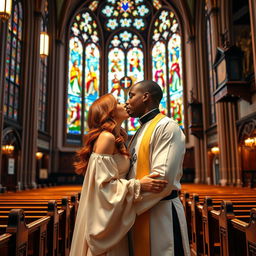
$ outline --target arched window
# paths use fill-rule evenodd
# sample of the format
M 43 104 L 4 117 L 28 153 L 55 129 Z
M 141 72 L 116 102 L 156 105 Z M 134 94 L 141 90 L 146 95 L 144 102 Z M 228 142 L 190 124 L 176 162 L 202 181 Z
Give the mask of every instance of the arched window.
M 169 10 L 167 4 L 160 0 L 109 0 L 95 1 L 88 1 L 74 17 L 71 22 L 70 34 L 68 39 L 69 44 L 67 102 L 67 136 L 68 142 L 73 143 L 80 141 L 82 136 L 88 129 L 86 125 L 88 108 L 99 95 L 99 91 L 103 94 L 111 92 L 122 102 L 126 102 L 129 87 L 133 84 L 142 80 L 151 78 L 160 84 L 164 92 L 164 97 L 160 104 L 161 111 L 174 118 L 182 128 L 184 127 L 183 106 L 182 57 L 181 50 L 181 37 L 179 24 L 173 12 Z M 124 125 L 129 135 L 133 135 L 140 124 L 137 119 L 132 118 Z M 148 65 L 147 60 L 152 60 L 152 68 Z M 100 86 L 100 81 L 105 81 L 104 85 Z M 152 19 L 155 14 L 156 18 Z
M 4 113 L 5 117 L 14 121 L 18 122 L 19 117 L 18 113 L 20 102 L 19 97 L 20 99 L 21 81 L 21 64 L 22 44 L 23 36 L 22 38 L 23 20 L 23 11 L 21 1 L 14 0 L 13 5 L 11 18 L 8 23 L 7 45 L 6 50 L 6 60 L 5 73 L 6 81 L 5 79 L 4 102 Z
M 105 31 L 112 31 L 117 30 L 118 32 L 111 35 L 107 48 L 108 64 L 108 91 L 118 97 L 121 102 L 126 102 L 128 91 L 130 86 L 135 83 L 145 79 L 145 66 L 144 59 L 145 61 L 144 51 L 145 53 L 144 45 L 143 32 L 148 30 L 148 23 L 152 9 L 148 1 L 140 0 L 107 0 L 101 9 L 101 14 L 104 20 L 104 25 Z M 134 134 L 138 127 L 139 124 L 136 118 L 130 118 L 125 127 L 129 135 Z
M 144 79 L 144 58 L 143 47 L 142 42 L 138 35 L 129 31 L 125 30 L 115 34 L 110 42 L 108 49 L 108 91 L 114 94 L 121 102 L 125 102 L 127 99 L 128 90 L 131 85 Z M 138 126 L 138 122 L 133 118 L 131 118 L 126 125 L 127 126 L 128 134 L 133 134 L 136 130 Z
M 88 129 L 86 121 L 89 107 L 99 96 L 100 78 L 100 54 L 99 37 L 98 26 L 94 15 L 90 9 L 97 5 L 97 1 L 94 1 L 90 6 L 91 8 L 80 11 L 74 18 L 71 24 L 71 28 L 69 40 L 69 50 L 68 73 L 68 88 L 67 111 L 67 129 L 68 139 L 78 138 L 75 136 L 84 134 Z
M 157 16 L 152 27 L 152 43 L 153 41 L 152 50 L 152 79 L 158 83 L 162 88 L 164 96 L 160 104 L 160 110 L 164 113 L 170 116 L 177 121 L 181 128 L 184 128 L 183 103 L 183 93 L 182 70 L 181 38 L 179 24 L 173 12 L 169 10 L 161 10 Z
M 48 97 L 47 87 L 48 71 L 47 73 L 48 65 L 48 57 L 46 56 L 42 58 L 40 58 L 40 74 L 39 95 L 39 100 L 38 121 L 38 126 L 39 130 L 45 132 L 47 128 L 46 125 L 47 102 L 47 95 Z M 48 6 L 48 2 L 49 1 L 45 0 L 44 10 L 43 12 L 41 24 L 41 32 L 48 32 L 49 18 Z

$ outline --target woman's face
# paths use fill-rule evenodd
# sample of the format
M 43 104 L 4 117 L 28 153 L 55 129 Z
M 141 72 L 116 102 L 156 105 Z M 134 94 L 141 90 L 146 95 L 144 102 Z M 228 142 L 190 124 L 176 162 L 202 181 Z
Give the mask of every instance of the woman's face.
M 117 102 L 117 106 L 113 114 L 114 118 L 117 122 L 121 122 L 128 119 L 129 117 L 129 116 L 125 108 L 125 104 L 123 104 L 119 102 Z

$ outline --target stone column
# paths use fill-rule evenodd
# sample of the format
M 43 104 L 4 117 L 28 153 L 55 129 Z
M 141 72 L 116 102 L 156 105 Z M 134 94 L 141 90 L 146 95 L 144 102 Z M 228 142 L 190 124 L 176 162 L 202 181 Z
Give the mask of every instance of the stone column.
M 222 102 L 216 104 L 217 114 L 217 124 L 218 136 L 220 151 L 220 159 L 221 185 L 225 185 L 229 184 L 234 185 L 239 185 L 241 184 L 239 156 L 238 155 L 238 147 L 236 126 L 235 111 L 235 103 L 230 103 Z
M 8 21 L 4 22 L 0 20 L 0 38 L 1 42 L 0 47 L 0 91 L 0 188 L 1 186 L 1 178 L 2 172 L 1 174 L 2 158 L 2 143 L 3 131 L 4 115 L 3 111 L 4 103 L 4 97 L 5 77 L 5 72 L 6 47 L 6 41 L 7 27 Z
M 186 47 L 185 57 L 187 60 L 186 64 L 187 69 L 185 70 L 187 77 L 187 92 L 192 89 L 194 97 L 199 101 L 201 102 L 202 101 L 201 97 L 201 93 L 200 89 L 198 85 L 200 84 L 199 77 L 197 73 L 198 63 L 200 61 L 198 55 L 199 50 L 198 43 L 198 42 L 194 39 L 199 37 L 191 36 L 187 42 Z M 205 170 L 204 151 L 203 140 L 198 138 L 194 136 L 191 136 L 193 143 L 195 151 L 195 178 L 194 183 L 204 183 L 205 181 Z M 193 85 L 190 88 L 189 85 Z
M 62 41 L 63 40 L 57 39 L 55 41 L 55 55 L 54 68 L 55 72 L 54 79 L 54 83 L 52 83 L 56 86 L 52 86 L 52 90 L 51 93 L 52 97 L 51 99 L 52 103 L 51 110 L 52 108 L 51 136 L 52 134 L 51 144 L 50 149 L 51 147 L 51 172 L 56 172 L 59 168 L 59 149 L 58 145 L 60 144 L 59 139 L 59 131 L 62 131 L 61 127 L 62 121 L 59 110 L 60 100 L 59 94 L 61 90 L 60 91 L 60 86 L 63 86 L 60 82 L 60 68 L 62 60 L 61 59 L 61 54 L 63 53 L 63 49 L 64 45 Z M 62 130 L 65 131 L 65 129 Z M 58 125 L 55 124 L 57 123 Z
M 32 42 L 32 48 L 29 55 L 31 63 L 29 63 L 31 69 L 29 73 L 30 79 L 26 85 L 26 88 L 24 100 L 23 123 L 23 132 L 22 143 L 23 159 L 21 168 L 23 177 L 19 177 L 23 182 L 25 186 L 36 186 L 36 161 L 35 154 L 37 150 L 38 124 L 38 112 L 39 76 L 39 63 L 40 57 L 39 53 L 40 41 L 40 36 L 41 12 L 35 12 L 33 19 L 34 19 L 33 26 L 28 34 L 29 34 L 30 38 L 28 38 L 29 42 Z

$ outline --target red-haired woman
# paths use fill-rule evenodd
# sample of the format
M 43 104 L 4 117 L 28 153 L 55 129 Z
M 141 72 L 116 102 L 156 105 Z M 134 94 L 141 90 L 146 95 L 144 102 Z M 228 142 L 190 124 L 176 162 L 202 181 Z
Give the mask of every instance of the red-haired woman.
M 140 180 L 131 179 L 127 181 L 125 178 L 129 170 L 130 164 L 129 154 L 125 144 L 127 136 L 124 130 L 121 126 L 122 122 L 129 117 L 123 105 L 118 103 L 113 94 L 106 94 L 94 102 L 89 109 L 88 120 L 89 131 L 85 138 L 85 145 L 78 153 L 79 161 L 75 163 L 76 173 L 85 175 L 81 195 L 74 233 L 71 247 L 70 256 L 108 255 L 115 256 L 124 256 L 129 255 L 128 244 L 126 234 L 132 226 L 135 220 L 136 212 L 134 204 L 141 199 L 140 191 L 160 192 L 166 186 L 166 181 L 162 180 L 152 179 L 157 175 L 146 176 Z

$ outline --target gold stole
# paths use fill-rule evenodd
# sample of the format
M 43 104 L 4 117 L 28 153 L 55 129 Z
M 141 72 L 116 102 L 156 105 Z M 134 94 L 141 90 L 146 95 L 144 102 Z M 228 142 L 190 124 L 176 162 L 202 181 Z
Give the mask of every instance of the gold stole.
M 136 220 L 134 226 L 133 239 L 134 237 L 134 256 L 150 256 L 150 214 L 148 210 L 146 212 L 136 217 Z M 165 115 L 159 113 L 151 122 L 145 132 L 139 147 L 138 156 L 137 168 L 136 173 L 136 179 L 140 179 L 145 176 L 150 174 L 150 166 L 149 162 L 150 152 L 150 140 L 153 132 L 157 124 Z

